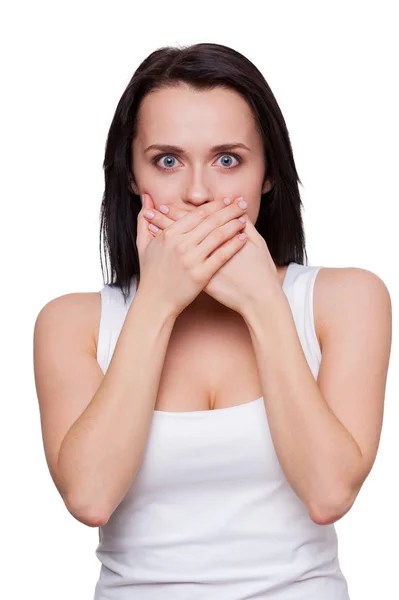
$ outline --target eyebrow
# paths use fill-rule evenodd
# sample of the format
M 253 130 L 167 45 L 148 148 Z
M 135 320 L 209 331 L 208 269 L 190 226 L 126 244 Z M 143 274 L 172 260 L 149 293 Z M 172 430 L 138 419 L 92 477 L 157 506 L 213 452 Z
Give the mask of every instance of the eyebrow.
M 184 155 L 187 152 L 182 148 L 177 146 L 165 144 L 152 144 L 145 149 L 144 152 L 148 152 L 149 150 L 154 149 L 159 150 L 165 152 L 176 153 Z M 240 148 L 251 151 L 245 144 L 237 142 L 239 143 L 227 143 L 214 146 L 210 148 L 210 153 L 219 152 L 223 152 L 235 149 Z

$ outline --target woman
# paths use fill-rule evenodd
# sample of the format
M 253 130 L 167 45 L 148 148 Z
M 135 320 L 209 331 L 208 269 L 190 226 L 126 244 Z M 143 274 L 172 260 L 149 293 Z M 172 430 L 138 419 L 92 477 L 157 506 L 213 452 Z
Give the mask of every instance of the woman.
M 35 373 L 46 456 L 52 477 L 69 511 L 77 520 L 100 529 L 96 554 L 102 563 L 95 600 L 193 599 L 348 600 L 348 586 L 339 564 L 334 523 L 349 511 L 375 460 L 381 429 L 391 333 L 391 303 L 386 285 L 372 272 L 357 268 L 326 268 L 304 265 L 305 248 L 297 174 L 286 125 L 273 94 L 258 69 L 241 54 L 223 45 L 203 43 L 183 48 L 162 48 L 152 53 L 137 70 L 119 101 L 108 136 L 104 163 L 105 179 L 101 226 L 113 276 L 99 293 L 69 294 L 52 300 L 40 311 L 35 328 Z

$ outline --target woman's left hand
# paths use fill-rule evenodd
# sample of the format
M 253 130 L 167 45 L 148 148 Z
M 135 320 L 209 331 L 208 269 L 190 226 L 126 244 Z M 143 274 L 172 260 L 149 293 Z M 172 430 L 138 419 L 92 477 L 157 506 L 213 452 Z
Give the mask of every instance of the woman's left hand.
M 277 274 L 277 270 L 266 243 L 264 239 L 257 231 L 245 212 L 246 223 L 242 226 L 247 236 L 247 240 L 240 250 L 227 261 L 213 276 L 203 290 L 219 302 L 244 316 L 246 309 L 259 300 L 266 303 L 281 292 L 281 286 Z M 155 216 L 146 220 L 160 229 L 156 232 L 152 232 L 155 237 L 159 232 L 184 216 L 188 212 L 168 205 L 168 213 L 164 214 L 156 209 L 152 209 Z

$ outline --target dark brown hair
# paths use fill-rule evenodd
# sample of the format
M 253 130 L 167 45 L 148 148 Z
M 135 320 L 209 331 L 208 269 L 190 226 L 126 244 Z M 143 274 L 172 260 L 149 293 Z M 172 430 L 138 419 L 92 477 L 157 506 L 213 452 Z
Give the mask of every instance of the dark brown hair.
M 284 266 L 292 262 L 304 264 L 304 255 L 308 263 L 305 245 L 305 239 L 301 211 L 302 205 L 298 184 L 302 184 L 297 173 L 288 131 L 282 113 L 272 92 L 264 77 L 251 61 L 237 51 L 227 46 L 210 43 L 200 43 L 184 47 L 163 47 L 152 52 L 138 67 L 119 100 L 108 134 L 103 165 L 105 177 L 105 188 L 101 205 L 100 250 L 103 236 L 105 256 L 109 255 L 111 279 L 106 283 L 120 287 L 126 301 L 133 275 L 140 279 L 139 259 L 136 243 L 138 213 L 141 209 L 141 198 L 132 192 L 129 179 L 133 179 L 132 166 L 132 142 L 137 132 L 137 113 L 143 99 L 150 91 L 183 83 L 187 84 L 198 90 L 208 90 L 218 87 L 233 89 L 244 98 L 253 112 L 258 130 L 263 140 L 267 167 L 265 178 L 270 177 L 274 185 L 269 191 L 261 196 L 260 210 L 255 226 L 260 235 L 265 239 L 272 258 L 277 266 Z M 100 256 L 103 275 L 103 264 Z

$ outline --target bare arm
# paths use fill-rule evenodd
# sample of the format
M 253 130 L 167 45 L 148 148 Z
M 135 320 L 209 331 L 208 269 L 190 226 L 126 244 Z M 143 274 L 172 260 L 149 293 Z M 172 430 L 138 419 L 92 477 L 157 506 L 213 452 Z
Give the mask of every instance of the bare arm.
M 35 323 L 34 346 L 35 379 L 39 403 L 45 452 L 51 475 L 69 511 L 79 520 L 89 525 L 97 526 L 105 523 L 126 494 L 141 463 L 148 437 L 167 348 L 176 318 L 197 296 L 215 273 L 246 243 L 236 235 L 243 228 L 239 218 L 245 210 L 236 203 L 226 205 L 221 197 L 217 202 L 201 207 L 172 224 L 153 239 L 148 236 L 148 226 L 139 211 L 137 245 L 143 268 L 140 278 L 141 283 L 127 314 L 106 374 L 102 373 L 93 350 L 93 326 L 88 308 L 97 294 L 76 294 L 57 298 L 42 309 Z
M 350 510 L 375 460 L 381 432 L 387 374 L 390 353 L 392 321 L 390 295 L 383 281 L 372 272 L 357 268 L 324 268 L 318 276 L 315 287 L 315 304 L 324 324 L 321 329 L 322 357 L 317 379 L 313 377 L 301 346 L 288 301 L 281 288 L 266 311 L 261 296 L 246 310 L 246 321 L 249 328 L 257 360 L 272 437 L 282 467 L 291 486 L 307 507 L 310 517 L 317 523 L 323 525 L 335 522 Z
M 96 526 L 104 524 L 123 498 L 132 482 L 141 462 L 148 436 L 167 347 L 176 317 L 164 307 L 160 301 L 138 291 L 129 309 L 107 371 L 97 389 L 63 437 L 53 469 L 58 488 L 69 511 L 79 520 L 89 525 Z M 58 339 L 57 344 L 46 342 L 46 316 L 38 324 L 36 337 L 43 347 L 37 350 L 35 359 L 39 389 L 43 389 L 42 410 L 49 403 L 44 398 L 46 386 L 40 382 L 46 378 L 52 380 L 52 394 L 63 393 L 63 385 L 72 382 L 71 371 L 59 374 L 62 361 L 51 371 L 45 366 L 46 344 L 49 352 L 63 346 L 63 339 Z M 76 347 L 76 361 L 82 362 L 83 348 L 80 355 Z M 99 369 L 98 364 L 93 356 L 91 369 Z M 88 368 L 86 372 L 87 379 L 95 373 Z M 59 377 L 59 387 L 54 387 L 54 378 Z

